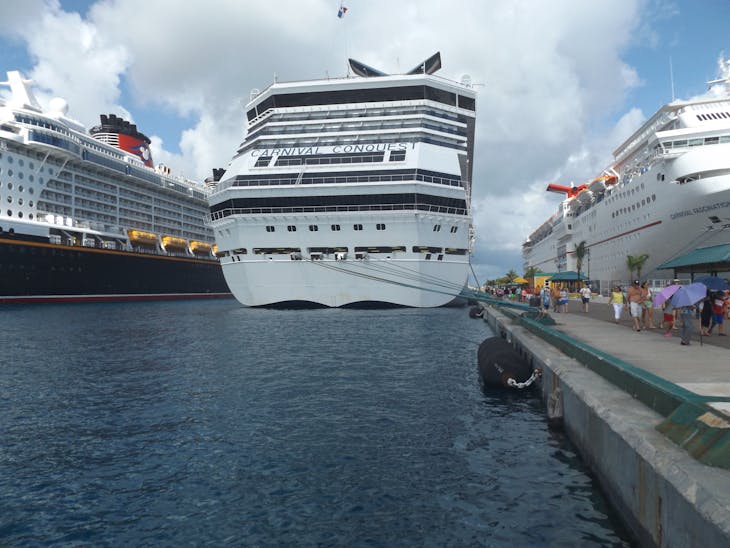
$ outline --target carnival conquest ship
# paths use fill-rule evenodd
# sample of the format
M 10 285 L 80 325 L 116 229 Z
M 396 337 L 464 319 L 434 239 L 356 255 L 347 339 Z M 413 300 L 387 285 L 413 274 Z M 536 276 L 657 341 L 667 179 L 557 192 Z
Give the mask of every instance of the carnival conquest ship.
M 565 193 L 567 198 L 559 204 L 557 212 L 530 235 L 523 245 L 524 268 L 535 267 L 544 272 L 577 271 L 575 249 L 583 241 L 587 250 L 582 269 L 597 284 L 593 289 L 607 290 L 614 283 L 629 280 L 627 257 L 647 254 L 648 258 L 642 269 L 642 277 L 664 279 L 673 277 L 672 271 L 655 270 L 664 263 L 698 248 L 730 243 L 730 61 L 720 60 L 720 79 L 712 81 L 707 96 L 693 100 L 672 102 L 661 108 L 614 152 L 614 161 L 602 174 L 587 183 L 572 187 L 550 184 L 547 190 Z
M 470 204 L 476 95 L 466 79 L 460 84 L 433 75 L 442 66 L 438 53 L 404 75 L 388 75 L 350 59 L 355 77 L 274 84 L 254 96 L 247 106 L 248 132 L 210 197 L 210 219 L 220 251 L 224 276 L 234 296 L 243 304 L 253 306 L 358 306 L 391 305 L 434 307 L 451 303 L 465 286 L 469 270 L 473 234 Z
M 180 177 L 172 177 L 164 166 L 153 167 L 148 138 L 135 126 L 114 115 L 101 115 L 101 124 L 89 131 L 67 115 L 68 104 L 60 98 L 52 99 L 45 111 L 34 97 L 31 86 L 17 71 L 11 71 L 4 85 L 10 86 L 11 94 L 0 102 L 0 303 L 56 301 L 154 299 L 230 296 L 214 249 L 212 231 L 205 225 L 209 188 Z

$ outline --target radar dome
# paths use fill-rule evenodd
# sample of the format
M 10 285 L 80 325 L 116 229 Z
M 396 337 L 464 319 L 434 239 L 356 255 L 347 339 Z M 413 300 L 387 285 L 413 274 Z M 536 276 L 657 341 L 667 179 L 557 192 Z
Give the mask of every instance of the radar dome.
M 49 101 L 49 107 L 52 114 L 61 115 L 66 115 L 68 111 L 68 105 L 67 101 L 59 97 L 55 97 Z

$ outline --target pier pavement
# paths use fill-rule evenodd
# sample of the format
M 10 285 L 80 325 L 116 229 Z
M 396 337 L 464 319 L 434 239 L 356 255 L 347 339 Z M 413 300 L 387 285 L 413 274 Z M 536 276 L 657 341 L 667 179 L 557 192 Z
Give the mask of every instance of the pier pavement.
M 700 339 L 699 321 L 695 320 L 694 333 L 689 346 L 681 346 L 679 329 L 673 329 L 671 338 L 664 337 L 665 329 L 660 329 L 661 315 L 658 310 L 654 312 L 654 329 L 643 329 L 639 332 L 634 332 L 628 310 L 624 312 L 618 324 L 614 323 L 613 307 L 605 302 L 596 301 L 590 302 L 588 313 L 583 312 L 581 302 L 570 301 L 568 313 L 549 313 L 556 322 L 555 328 L 579 340 L 699 395 L 717 397 L 730 397 L 730 336 L 718 336 L 716 327 L 711 336 Z M 716 403 L 712 406 L 730 414 L 730 404 Z

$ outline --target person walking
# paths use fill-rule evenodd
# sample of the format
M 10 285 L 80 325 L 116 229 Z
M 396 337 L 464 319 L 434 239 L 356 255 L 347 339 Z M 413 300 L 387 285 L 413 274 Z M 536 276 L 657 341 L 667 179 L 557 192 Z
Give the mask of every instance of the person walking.
M 641 285 L 642 308 L 641 315 L 642 325 L 644 329 L 653 329 L 655 328 L 653 320 L 653 296 L 646 280 Z
M 551 285 L 551 297 L 553 309 L 552 311 L 556 313 L 560 311 L 559 307 L 560 295 L 560 290 L 559 285 L 555 283 Z
M 690 340 L 694 330 L 693 323 L 695 306 L 686 306 L 681 308 L 679 313 L 682 320 L 681 339 L 681 345 L 690 345 Z
M 620 286 L 616 285 L 611 294 L 609 301 L 609 305 L 613 305 L 614 315 L 614 321 L 618 324 L 621 318 L 621 314 L 624 307 L 624 296 Z
M 560 291 L 560 304 L 561 312 L 566 313 L 568 312 L 568 291 L 566 286 L 562 284 Z
M 639 280 L 634 280 L 633 284 L 627 290 L 627 299 L 630 310 L 630 315 L 632 319 L 634 331 L 639 332 L 641 331 L 640 323 L 641 313 L 642 292 L 641 291 Z
M 718 326 L 718 336 L 727 336 L 724 332 L 724 307 L 725 303 L 724 296 L 722 292 L 717 292 L 713 298 L 713 323 Z
M 669 299 L 663 304 L 663 323 L 665 328 L 665 332 L 664 336 L 668 338 L 672 338 L 672 330 L 674 323 L 674 309 Z
M 700 318 L 701 336 L 710 336 L 711 323 L 712 315 L 712 300 L 710 291 L 708 289 L 707 293 L 700 306 Z
M 591 296 L 591 290 L 586 282 L 580 290 L 580 295 L 583 307 L 583 312 L 586 313 L 589 311 L 589 304 Z

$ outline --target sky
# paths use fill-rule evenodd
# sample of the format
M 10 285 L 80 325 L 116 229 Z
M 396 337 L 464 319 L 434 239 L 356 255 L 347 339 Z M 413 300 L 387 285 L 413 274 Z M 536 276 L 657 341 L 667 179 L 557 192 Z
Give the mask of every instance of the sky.
M 245 135 L 244 107 L 253 89 L 263 89 L 274 82 L 345 76 L 348 56 L 389 73 L 405 72 L 438 50 L 444 63 L 439 75 L 459 82 L 467 74 L 478 92 L 473 202 L 476 242 L 472 263 L 480 282 L 501 276 L 511 269 L 523 273 L 521 246 L 527 236 L 555 211 L 562 196 L 544 191 L 548 182 L 580 184 L 598 175 L 611 161 L 613 151 L 665 102 L 701 95 L 717 73 L 717 60 L 725 51 L 730 57 L 730 0 L 421 0 L 347 0 L 345 17 L 337 18 L 340 0 L 26 0 L 0 0 L 0 71 L 18 70 L 35 82 L 35 94 L 44 107 L 52 97 L 63 97 L 69 103 L 69 115 L 89 127 L 98 124 L 100 113 L 116 113 L 133 122 L 152 140 L 153 159 L 192 179 L 202 180 L 218 167 L 225 167 Z

